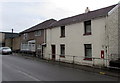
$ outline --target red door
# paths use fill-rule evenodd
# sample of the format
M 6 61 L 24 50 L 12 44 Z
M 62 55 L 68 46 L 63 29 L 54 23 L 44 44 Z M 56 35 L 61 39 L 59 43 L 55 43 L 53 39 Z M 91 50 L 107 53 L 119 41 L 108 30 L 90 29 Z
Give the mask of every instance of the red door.
M 52 59 L 55 60 L 56 51 L 54 50 L 56 50 L 55 45 L 51 45 L 52 51 Z

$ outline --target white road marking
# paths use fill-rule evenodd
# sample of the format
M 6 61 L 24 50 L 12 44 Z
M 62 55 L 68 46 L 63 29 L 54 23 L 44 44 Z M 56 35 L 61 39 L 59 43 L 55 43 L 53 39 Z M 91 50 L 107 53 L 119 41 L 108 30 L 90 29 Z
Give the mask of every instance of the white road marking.
M 7 65 L 5 66 L 8 67 L 9 69 L 9 67 L 13 68 L 16 72 L 20 72 L 19 73 L 24 75 L 36 81 L 40 81 L 42 80 L 35 78 L 37 77 L 34 77 L 31 75 L 23 71 L 21 71 L 21 67 L 11 64 L 7 63 L 3 63 L 6 64 L 3 66 Z
M 18 72 L 19 72 L 30 78 L 34 79 L 36 81 L 42 81 L 38 79 L 22 71 L 18 70 Z

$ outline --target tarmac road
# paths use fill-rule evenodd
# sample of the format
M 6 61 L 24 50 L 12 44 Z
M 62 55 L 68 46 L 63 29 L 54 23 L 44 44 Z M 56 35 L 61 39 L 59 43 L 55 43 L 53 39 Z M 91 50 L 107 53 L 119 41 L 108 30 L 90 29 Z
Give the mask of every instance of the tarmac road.
M 33 60 L 24 58 L 24 57 L 9 55 L 3 55 L 2 58 L 2 81 L 116 81 L 119 79 L 115 77 L 112 77 L 108 76 L 95 73 L 82 70 L 75 69 L 67 67 L 61 66 L 63 65 L 52 64 L 48 62 L 40 61 Z

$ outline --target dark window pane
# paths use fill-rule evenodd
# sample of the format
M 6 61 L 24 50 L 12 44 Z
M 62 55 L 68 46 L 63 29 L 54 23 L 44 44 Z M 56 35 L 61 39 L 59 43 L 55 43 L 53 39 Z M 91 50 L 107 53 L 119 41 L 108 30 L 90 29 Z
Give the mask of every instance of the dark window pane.
M 61 56 L 63 56 L 65 55 L 65 45 L 63 43 L 61 46 L 60 44 Z
M 89 21 L 85 21 L 84 24 L 85 30 L 85 34 L 90 33 L 91 33 L 91 20 Z
M 87 25 L 86 28 L 86 33 L 91 33 L 91 25 Z
M 65 37 L 65 26 L 61 26 L 61 37 Z
M 85 46 L 85 58 L 92 58 L 92 49 L 91 44 L 87 44 L 83 45 Z

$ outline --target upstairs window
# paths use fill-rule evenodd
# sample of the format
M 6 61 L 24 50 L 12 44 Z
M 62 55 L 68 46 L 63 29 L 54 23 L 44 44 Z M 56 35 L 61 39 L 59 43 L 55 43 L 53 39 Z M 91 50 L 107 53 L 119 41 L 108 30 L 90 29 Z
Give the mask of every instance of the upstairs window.
M 59 37 L 65 37 L 65 26 L 61 26 L 61 36 Z
M 35 31 L 35 36 L 41 36 L 41 30 L 37 31 Z
M 87 21 L 85 21 L 84 24 L 84 35 L 91 35 L 91 20 Z
M 62 57 L 65 57 L 65 46 L 66 45 L 62 44 L 60 46 L 60 54 L 61 52 L 60 56 Z
M 84 44 L 85 52 L 85 59 L 83 60 L 92 60 L 92 45 L 90 44 Z
M 28 37 L 28 33 L 24 33 L 23 35 L 23 39 L 27 39 Z

